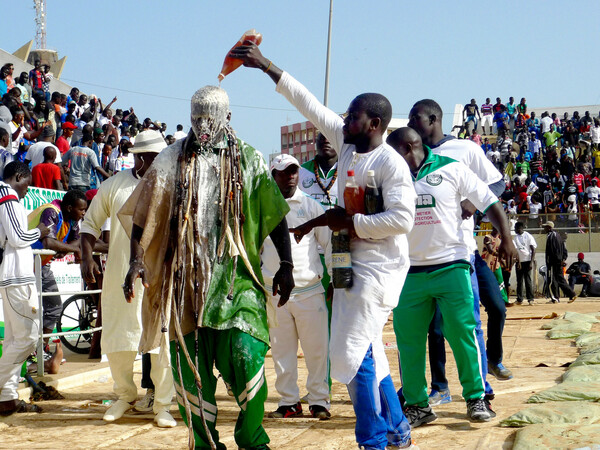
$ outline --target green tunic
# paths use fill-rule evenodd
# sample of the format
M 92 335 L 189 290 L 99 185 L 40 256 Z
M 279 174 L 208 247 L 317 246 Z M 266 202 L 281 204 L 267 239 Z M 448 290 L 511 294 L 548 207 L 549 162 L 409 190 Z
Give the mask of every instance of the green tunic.
M 143 313 L 143 332 L 140 351 L 148 351 L 166 343 L 165 332 L 160 329 L 169 324 L 171 291 L 171 262 L 167 257 L 171 238 L 171 218 L 176 207 L 176 171 L 178 158 L 182 151 L 185 140 L 181 139 L 160 153 L 134 192 L 119 213 L 119 218 L 129 234 L 132 222 L 144 229 L 140 244 L 144 250 L 144 261 L 147 267 L 149 286 L 145 291 Z M 220 262 L 212 260 L 212 270 L 201 326 L 221 330 L 237 328 L 268 344 L 269 340 L 264 289 L 253 278 L 239 256 L 232 298 L 228 298 L 233 268 L 233 259 L 227 256 Z M 290 209 L 272 178 L 261 154 L 256 150 L 239 139 L 240 165 L 243 176 L 243 235 L 246 254 L 256 277 L 262 283 L 259 253 L 264 240 L 286 215 Z M 186 301 L 182 326 L 184 336 L 198 326 L 194 319 L 190 301 Z M 214 225 L 209 233 L 207 245 L 214 245 L 220 233 L 219 227 Z M 194 287 L 189 284 L 183 297 L 188 300 L 194 293 Z

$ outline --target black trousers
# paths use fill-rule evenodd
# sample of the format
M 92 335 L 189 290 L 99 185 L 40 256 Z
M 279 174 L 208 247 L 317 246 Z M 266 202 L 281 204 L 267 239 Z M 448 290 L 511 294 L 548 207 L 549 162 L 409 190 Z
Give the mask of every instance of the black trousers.
M 556 263 L 548 263 L 546 266 L 550 268 L 551 292 L 554 299 L 559 299 L 560 295 L 559 288 L 562 290 L 566 297 L 571 298 L 575 296 L 575 292 L 569 285 L 565 279 L 563 273 L 563 269 L 561 261 Z
M 523 284 L 525 284 L 525 294 L 528 301 L 533 301 L 534 297 L 531 274 L 532 266 L 532 261 L 525 261 L 520 263 L 520 269 L 518 264 L 516 267 L 517 287 L 517 301 L 523 301 Z

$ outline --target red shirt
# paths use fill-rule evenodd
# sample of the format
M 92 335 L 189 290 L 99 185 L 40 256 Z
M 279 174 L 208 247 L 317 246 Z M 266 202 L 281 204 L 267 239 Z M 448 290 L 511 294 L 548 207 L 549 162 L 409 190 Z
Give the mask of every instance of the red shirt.
M 32 182 L 33 186 L 41 188 L 51 189 L 55 189 L 54 184 L 54 180 L 60 180 L 61 178 L 60 170 L 56 164 L 50 163 L 41 163 L 32 168 Z
M 63 137 L 65 136 L 61 136 L 56 140 L 55 144 L 56 146 L 59 150 L 62 156 L 66 152 L 70 149 L 70 145 L 66 138 Z
M 573 179 L 576 186 L 577 186 L 578 190 L 579 193 L 583 192 L 584 175 L 580 173 L 577 173 L 573 175 Z

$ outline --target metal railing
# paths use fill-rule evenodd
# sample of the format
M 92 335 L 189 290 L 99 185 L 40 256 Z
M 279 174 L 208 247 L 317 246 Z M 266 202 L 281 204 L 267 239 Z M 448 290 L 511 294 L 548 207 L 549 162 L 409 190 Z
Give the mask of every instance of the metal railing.
M 554 230 L 559 232 L 568 234 L 583 233 L 587 234 L 590 251 L 592 247 L 592 233 L 600 232 L 600 213 L 591 211 L 580 213 L 565 213 L 565 212 L 545 214 L 539 214 L 535 218 L 528 214 L 508 214 L 507 216 L 513 227 L 515 222 L 521 222 L 525 224 L 525 229 L 532 234 L 543 234 L 543 229 L 542 224 L 551 221 L 554 223 Z M 475 230 L 475 235 L 485 235 L 491 233 L 491 224 L 484 226 L 485 222 L 480 222 L 479 225 Z
M 42 292 L 42 272 L 41 256 L 54 255 L 57 253 L 50 250 L 33 250 L 34 256 L 34 269 L 36 281 L 36 285 L 38 296 L 38 307 L 39 337 L 37 347 L 37 376 L 44 376 L 44 344 L 43 339 L 68 335 L 80 335 L 93 333 L 102 329 L 102 327 L 97 327 L 85 330 L 74 331 L 70 331 L 59 333 L 52 333 L 44 334 L 43 329 L 43 297 L 47 296 L 64 295 L 95 294 L 99 294 L 103 291 L 101 289 L 93 290 L 84 290 L 82 281 L 82 290 L 78 291 L 56 292 L 57 291 L 47 292 Z

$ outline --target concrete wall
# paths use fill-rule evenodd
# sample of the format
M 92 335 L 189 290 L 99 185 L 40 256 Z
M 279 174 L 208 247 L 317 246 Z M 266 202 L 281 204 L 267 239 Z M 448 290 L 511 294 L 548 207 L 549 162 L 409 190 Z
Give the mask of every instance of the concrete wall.
M 0 50 L 0 66 L 1 66 L 7 63 L 12 63 L 15 69 L 13 75 L 16 81 L 22 72 L 28 72 L 33 69 L 32 65 L 27 63 L 19 58 L 1 49 Z M 53 79 L 50 83 L 50 93 L 57 91 L 68 95 L 73 87 L 57 79 Z

